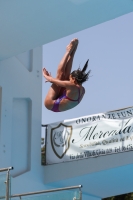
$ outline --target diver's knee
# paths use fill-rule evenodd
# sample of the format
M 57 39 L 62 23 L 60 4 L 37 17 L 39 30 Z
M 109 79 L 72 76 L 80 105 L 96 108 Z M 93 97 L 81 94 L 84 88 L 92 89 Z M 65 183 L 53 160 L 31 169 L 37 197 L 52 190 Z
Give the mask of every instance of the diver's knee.
M 45 98 L 44 100 L 44 105 L 47 109 L 48 103 L 48 102 Z
M 50 101 L 49 102 L 46 98 L 44 101 L 44 105 L 48 110 L 52 110 L 51 109 L 53 106 Z

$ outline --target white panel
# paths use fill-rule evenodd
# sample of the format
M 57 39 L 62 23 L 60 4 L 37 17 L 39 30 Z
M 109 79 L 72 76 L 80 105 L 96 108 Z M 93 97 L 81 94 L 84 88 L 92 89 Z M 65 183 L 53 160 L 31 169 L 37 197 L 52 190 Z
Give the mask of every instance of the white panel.
M 1 113 L 2 109 L 1 111 L 2 101 L 2 87 L 0 87 L 0 137 L 1 135 Z
M 31 50 L 26 52 L 25 52 L 16 56 L 16 57 L 24 66 L 24 68 L 25 66 L 30 73 L 32 70 L 32 62 L 33 54 L 33 50 Z
M 42 0 L 38 1 L 34 0 L 29 0 L 17 1 L 16 0 L 8 1 L 0 0 L 0 28 L 1 26 L 0 35 L 0 60 L 5 59 L 29 50 L 57 39 L 62 38 L 69 35 L 82 30 L 96 25 L 115 18 L 133 11 L 133 0 L 94 0 L 71 0 L 67 1 L 59 0 L 54 1 Z
M 30 166 L 31 142 L 31 101 L 30 99 L 18 98 L 14 98 L 13 101 L 13 118 L 12 127 L 12 166 L 14 167 L 15 171 L 12 172 L 13 177 L 14 176 L 19 175 L 29 170 L 30 170 Z
M 71 2 L 75 4 L 82 4 L 90 0 L 68 0 Z
M 42 47 L 37 47 L 39 48 L 34 49 L 29 52 L 24 53 L 15 57 L 10 58 L 1 62 L 0 63 L 0 86 L 2 90 L 0 88 L 0 103 L 2 103 L 1 107 L 1 121 L 0 144 L 0 168 L 7 167 L 12 165 L 15 169 L 10 172 L 14 178 L 12 184 L 12 190 L 13 188 L 13 182 L 20 177 L 23 177 L 24 174 L 32 173 L 33 168 L 36 168 L 36 166 L 41 167 L 40 145 L 41 125 L 42 94 Z M 17 189 L 17 185 L 15 185 L 13 190 Z M 1 95 L 1 90 L 2 92 L 2 98 Z

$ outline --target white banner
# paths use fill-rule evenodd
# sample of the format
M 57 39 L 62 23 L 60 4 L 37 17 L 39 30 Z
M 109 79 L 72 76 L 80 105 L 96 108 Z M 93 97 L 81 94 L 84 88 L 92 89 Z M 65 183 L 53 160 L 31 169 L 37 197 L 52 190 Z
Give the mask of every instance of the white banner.
M 119 153 L 133 150 L 133 107 L 123 109 L 95 115 L 91 115 L 69 120 L 65 120 L 62 122 L 53 123 L 48 125 L 47 133 L 46 150 L 46 164 L 52 164 L 57 163 L 77 160 L 82 159 L 86 159 L 92 157 L 96 157 L 115 153 Z

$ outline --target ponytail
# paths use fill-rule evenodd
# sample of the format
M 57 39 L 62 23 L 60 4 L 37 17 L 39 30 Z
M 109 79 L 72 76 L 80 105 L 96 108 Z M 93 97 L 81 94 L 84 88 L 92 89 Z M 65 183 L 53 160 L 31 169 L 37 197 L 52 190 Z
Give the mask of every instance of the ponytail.
M 90 70 L 86 73 L 85 71 L 87 70 L 89 59 L 88 59 L 85 64 L 82 70 L 79 68 L 77 69 L 79 70 L 75 70 L 71 73 L 72 77 L 74 77 L 76 80 L 78 84 L 82 84 L 83 83 L 89 79 L 89 77 L 91 70 Z

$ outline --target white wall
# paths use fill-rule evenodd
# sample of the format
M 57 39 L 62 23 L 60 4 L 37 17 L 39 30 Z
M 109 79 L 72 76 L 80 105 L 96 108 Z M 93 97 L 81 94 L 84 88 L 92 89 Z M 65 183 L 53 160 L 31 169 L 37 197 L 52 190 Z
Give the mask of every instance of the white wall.
M 13 178 L 12 184 L 15 184 L 15 188 L 11 188 L 15 191 L 19 188 L 14 181 L 18 179 L 21 183 L 22 173 L 29 172 L 39 167 L 41 168 L 40 146 L 41 142 L 41 124 L 42 96 L 42 47 L 39 47 L 32 50 L 19 55 L 0 62 L 0 168 L 12 166 L 14 167 L 14 170 L 11 172 L 13 177 L 21 177 L 19 178 Z
M 54 1 L 42 0 L 38 1 L 34 0 L 24 0 L 20 2 L 15 0 L 10 1 L 1 1 L 0 8 L 0 25 L 1 29 L 0 34 L 0 60 L 5 59 L 23 52 L 36 47 L 69 35 L 82 30 L 96 25 L 115 18 L 133 11 L 133 4 L 132 0 L 124 1 L 126 0 L 114 0 L 110 1 L 104 0 L 69 0 L 65 1 L 59 0 Z

